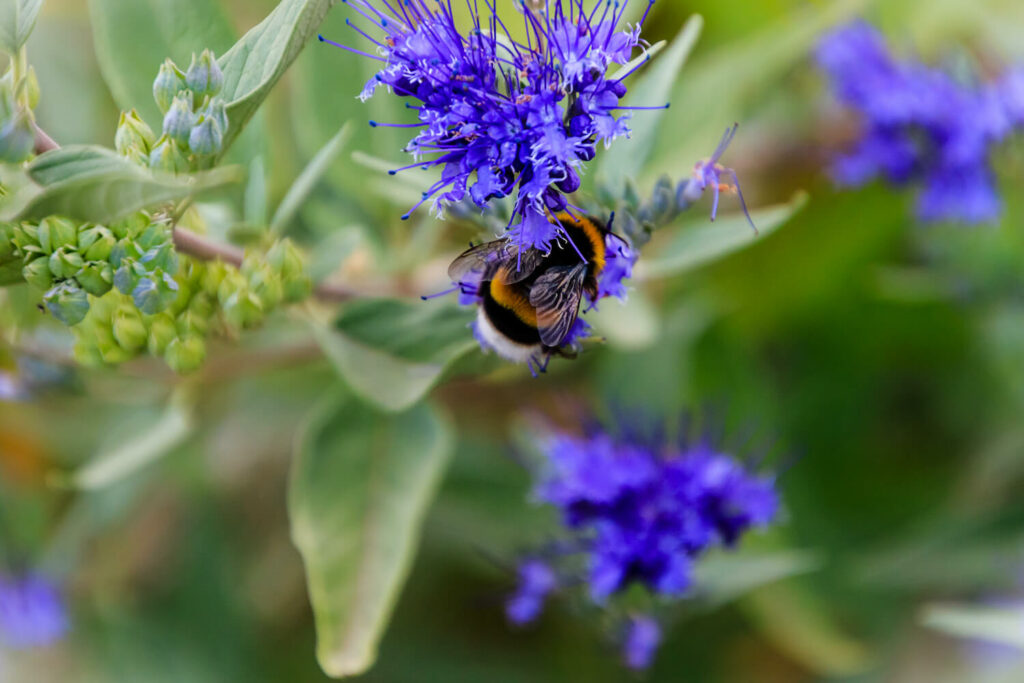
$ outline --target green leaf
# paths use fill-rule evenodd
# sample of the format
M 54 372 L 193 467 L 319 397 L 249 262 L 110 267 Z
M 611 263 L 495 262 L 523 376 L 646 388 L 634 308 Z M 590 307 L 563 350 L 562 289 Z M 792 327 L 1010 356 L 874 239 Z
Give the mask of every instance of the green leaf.
M 314 335 L 339 374 L 359 396 L 386 410 L 401 411 L 416 403 L 437 383 L 445 369 L 476 345 L 468 326 L 473 314 L 444 301 L 412 301 L 389 299 L 367 299 L 351 302 L 335 322 L 333 330 L 314 325 Z
M 788 203 L 765 208 L 751 212 L 751 216 L 758 230 L 755 234 L 743 214 L 736 213 L 712 222 L 704 220 L 693 221 L 677 229 L 668 228 L 679 233 L 666 245 L 649 258 L 641 259 L 638 268 L 638 278 L 652 278 L 672 276 L 688 271 L 726 256 L 764 238 L 786 222 L 807 203 L 807 194 L 800 192 Z
M 191 53 L 209 48 L 217 54 L 223 54 L 235 40 L 236 34 L 220 3 L 207 0 L 153 0 L 126 2 L 122 0 L 88 0 L 96 54 L 100 69 L 118 107 L 125 110 L 135 108 L 151 124 L 159 125 L 161 115 L 153 99 L 152 84 L 161 63 L 170 56 L 184 71 L 189 65 Z
M 1024 610 L 1019 609 L 965 605 L 931 605 L 924 610 L 921 621 L 924 625 L 956 637 L 980 640 L 1011 646 L 1024 650 Z
M 42 0 L 4 0 L 0 5 L 0 48 L 12 55 L 18 52 L 27 40 L 33 29 L 42 4 Z
M 632 131 L 628 139 L 618 140 L 603 155 L 599 173 L 603 182 L 613 188 L 621 186 L 625 178 L 637 178 L 654 149 L 659 125 L 667 110 L 639 111 L 633 118 Z M 649 73 L 632 88 L 629 103 L 638 106 L 659 106 L 668 101 L 681 70 L 698 39 L 703 26 L 703 18 L 699 15 L 692 15 L 672 43 L 671 47 L 657 60 Z
M 863 673 L 876 665 L 873 652 L 865 644 L 848 634 L 827 602 L 811 591 L 798 578 L 765 585 L 745 597 L 740 606 L 759 629 L 778 649 L 823 679 L 844 678 Z
M 817 570 L 821 567 L 821 560 L 814 553 L 798 551 L 784 551 L 768 554 L 755 555 L 750 553 L 714 553 L 701 560 L 695 571 L 695 595 L 713 607 L 725 604 L 753 590 L 789 577 Z
M 425 404 L 398 415 L 384 415 L 355 400 L 330 395 L 319 408 L 302 436 L 291 474 L 288 503 L 293 539 L 303 558 L 317 629 L 317 657 L 325 672 L 336 677 L 360 674 L 372 665 L 380 639 L 412 563 L 424 514 L 436 491 L 450 455 L 452 441 L 448 426 Z
M 165 455 L 182 443 L 191 435 L 195 427 L 192 415 L 192 400 L 186 392 L 180 390 L 171 397 L 164 412 L 154 423 L 145 425 L 134 437 L 115 445 L 106 452 L 102 452 L 68 477 L 67 483 L 77 488 L 89 490 L 104 488 L 119 482 Z
M 291 186 L 275 212 L 270 224 L 271 231 L 280 235 L 296 214 L 322 177 L 343 149 L 349 137 L 350 128 L 347 122 L 321 149 L 310 162 Z
M 186 176 L 176 176 L 153 173 L 103 148 L 88 146 L 69 146 L 41 155 L 29 165 L 29 175 L 36 183 L 20 189 L 0 212 L 0 220 L 11 221 L 40 219 L 49 215 L 59 214 L 86 221 L 108 223 L 137 210 L 170 201 L 175 201 L 239 181 L 241 177 L 238 168 L 228 167 Z
M 229 126 L 224 139 L 224 149 L 228 148 L 254 114 L 278 80 L 298 55 L 307 42 L 316 32 L 318 27 L 336 0 L 283 0 L 266 19 L 253 28 L 218 60 L 225 77 L 225 85 L 221 95 L 228 103 L 227 110 Z

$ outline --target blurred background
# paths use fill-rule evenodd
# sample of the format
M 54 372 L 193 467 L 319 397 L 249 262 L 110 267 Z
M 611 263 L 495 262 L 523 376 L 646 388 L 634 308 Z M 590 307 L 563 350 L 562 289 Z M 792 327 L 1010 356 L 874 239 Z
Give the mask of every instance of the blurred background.
M 808 200 L 787 222 L 749 248 L 704 267 L 679 268 L 676 238 L 706 221 L 709 205 L 700 204 L 646 245 L 627 305 L 607 304 L 592 324 L 609 340 L 540 379 L 472 351 L 455 362 L 429 400 L 452 424 L 456 450 L 424 524 L 420 547 L 368 681 L 629 681 L 601 630 L 558 601 L 530 630 L 509 628 L 500 609 L 517 552 L 546 535 L 551 514 L 528 503 L 530 479 L 514 458 L 526 415 L 549 415 L 556 421 L 610 406 L 633 406 L 670 420 L 685 410 L 715 405 L 730 429 L 773 444 L 787 516 L 781 526 L 747 540 L 755 548 L 806 553 L 814 569 L 755 590 L 718 610 L 690 610 L 672 628 L 646 681 L 785 683 L 817 681 L 979 682 L 1024 680 L 1023 651 L 943 632 L 972 607 L 1024 605 L 1024 193 L 1024 149 L 1018 139 L 995 156 L 1007 209 L 1000 224 L 973 228 L 916 225 L 910 195 L 879 183 L 855 192 L 834 191 L 823 168 L 851 132 L 808 54 L 826 28 L 861 15 L 882 28 L 898 54 L 920 54 L 928 62 L 970 59 L 985 75 L 1024 60 L 1024 6 L 1014 0 L 898 0 L 883 2 L 678 1 L 658 3 L 644 33 L 650 41 L 672 38 L 692 13 L 704 15 L 705 31 L 674 89 L 655 156 L 638 185 L 648 190 L 660 173 L 683 179 L 734 120 L 742 126 L 724 161 L 738 170 L 750 207 L 784 204 L 804 190 Z M 184 426 L 168 418 L 167 398 L 181 381 L 158 362 L 136 361 L 115 370 L 83 370 L 67 362 L 67 332 L 38 313 L 33 293 L 24 286 L 0 291 L 0 502 L 5 560 L 43 566 L 63 579 L 73 618 L 68 638 L 45 650 L 0 653 L 0 681 L 311 682 L 328 680 L 316 664 L 314 631 L 301 560 L 288 534 L 287 477 L 300 425 L 338 380 L 299 322 L 281 311 L 256 333 L 212 346 L 205 368 L 188 381 L 199 402 Z M 369 129 L 367 120 L 406 120 L 400 102 L 355 99 L 374 64 L 314 42 L 302 53 L 232 154 L 251 174 L 245 191 L 210 208 L 226 228 L 263 223 L 301 169 L 348 120 L 355 134 L 300 212 L 290 234 L 314 253 L 314 272 L 414 296 L 443 289 L 445 265 L 475 233 L 422 215 L 401 223 L 418 190 L 380 172 L 376 159 L 399 166 L 404 131 Z M 150 85 L 167 48 L 179 65 L 204 46 L 220 54 L 274 7 L 272 0 L 220 0 L 223 21 L 196 24 L 173 2 L 126 1 L 116 22 L 82 1 L 47 0 L 28 48 L 42 88 L 37 120 L 57 141 L 111 145 L 120 107 L 129 103 L 156 126 Z M 99 455 L 170 431 L 166 449 L 129 471 L 82 482 L 68 475 Z M 352 45 L 339 6 L 320 30 Z M 1016 632 L 994 640 L 1024 642 L 1023 608 Z

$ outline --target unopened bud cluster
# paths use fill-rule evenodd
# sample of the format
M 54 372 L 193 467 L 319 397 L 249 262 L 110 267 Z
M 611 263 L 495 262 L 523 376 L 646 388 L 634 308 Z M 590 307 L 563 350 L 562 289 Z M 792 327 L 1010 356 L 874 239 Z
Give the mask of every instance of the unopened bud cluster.
M 207 167 L 215 155 L 221 152 L 228 123 L 224 100 L 219 95 L 224 83 L 224 77 L 212 52 L 206 49 L 197 57 L 194 53 L 188 70 L 183 72 L 168 58 L 161 67 L 153 85 L 154 98 L 163 116 L 161 136 L 157 137 L 152 130 L 139 116 L 135 110 L 122 113 L 115 139 L 116 150 L 122 155 L 155 169 L 171 172 L 183 172 Z
M 22 276 L 30 284 L 42 291 L 44 305 L 57 319 L 69 326 L 79 324 L 89 310 L 89 296 L 101 296 L 110 290 L 114 281 L 114 270 L 110 262 L 111 253 L 119 243 L 114 230 L 121 231 L 121 225 L 111 229 L 104 226 L 86 223 L 80 224 L 59 216 L 49 216 L 38 223 L 0 224 L 0 264 L 20 262 Z
M 269 312 L 283 302 L 295 302 L 309 296 L 311 285 L 303 255 L 289 240 L 281 240 L 265 252 L 248 252 L 240 269 L 221 261 L 201 262 L 182 255 L 175 277 L 167 279 L 165 291 L 157 284 L 146 285 L 141 305 L 137 284 L 130 294 L 118 286 L 94 302 L 83 322 L 74 328 L 76 336 L 75 354 L 79 361 L 86 364 L 117 364 L 147 352 L 160 357 L 176 372 L 190 372 L 201 366 L 206 354 L 206 340 L 212 334 L 235 336 L 242 330 L 260 324 Z M 139 276 L 140 283 L 150 278 Z

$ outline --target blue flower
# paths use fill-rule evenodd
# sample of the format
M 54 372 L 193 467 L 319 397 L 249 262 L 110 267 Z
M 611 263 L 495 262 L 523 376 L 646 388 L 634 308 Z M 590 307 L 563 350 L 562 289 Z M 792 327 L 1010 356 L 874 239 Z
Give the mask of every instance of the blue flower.
M 661 629 L 657 621 L 647 616 L 637 616 L 630 619 L 622 648 L 625 664 L 633 670 L 643 670 L 649 668 L 662 638 Z
M 534 554 L 520 569 L 520 587 L 507 604 L 510 619 L 518 623 L 536 616 L 550 591 L 578 583 L 581 568 L 590 601 L 601 607 L 635 583 L 664 599 L 682 598 L 692 588 L 694 569 L 706 551 L 714 547 L 731 548 L 751 529 L 766 527 L 776 519 L 780 505 L 773 476 L 757 474 L 746 464 L 714 447 L 708 440 L 674 442 L 625 431 L 616 435 L 598 426 L 581 435 L 554 431 L 542 437 L 538 447 L 543 457 L 535 473 L 534 498 L 559 510 L 565 539 L 545 553 Z M 646 668 L 660 639 L 660 628 L 650 617 L 632 619 L 623 645 L 627 663 L 633 668 Z
M 772 478 L 754 475 L 731 456 L 717 452 L 705 442 L 680 446 L 644 444 L 617 438 L 602 430 L 583 437 L 559 433 L 549 437 L 543 447 L 547 462 L 535 492 L 538 499 L 560 509 L 566 528 L 579 537 L 585 548 L 591 598 L 599 604 L 633 580 L 644 584 L 654 592 L 675 597 L 691 587 L 693 560 L 714 545 L 733 546 L 746 529 L 765 526 L 773 520 L 779 505 Z
M 535 559 L 531 559 L 521 563 L 518 570 L 519 582 L 517 590 L 506 602 L 506 614 L 510 622 L 520 626 L 532 622 L 540 615 L 547 597 L 557 586 L 557 576 L 552 568 L 545 562 Z
M 393 5 L 383 0 L 350 0 L 347 4 L 373 26 L 376 37 L 348 22 L 374 46 L 374 53 L 359 53 L 381 62 L 381 70 L 368 82 L 359 97 L 369 99 L 382 86 L 411 101 L 406 106 L 417 113 L 417 123 L 395 125 L 418 130 L 405 148 L 417 162 L 403 169 L 440 167 L 441 179 L 425 191 L 419 205 L 430 200 L 437 213 L 447 204 L 468 199 L 483 209 L 496 197 L 514 196 L 513 211 L 506 232 L 517 244 L 547 250 L 561 229 L 548 218 L 569 207 L 567 196 L 578 188 L 585 163 L 594 157 L 596 145 L 629 134 L 628 114 L 615 114 L 625 93 L 624 75 L 613 80 L 606 75 L 611 65 L 628 63 L 645 44 L 640 38 L 641 24 L 619 29 L 627 2 L 604 2 L 585 12 L 581 0 L 551 0 L 539 11 L 519 2 L 526 41 L 515 40 L 489 0 L 487 16 L 470 7 L 469 31 L 460 31 L 448 4 L 411 0 Z
M 64 601 L 56 584 L 41 575 L 29 573 L 21 576 L 0 576 L 0 645 L 13 649 L 19 649 L 48 646 L 60 640 L 69 628 L 69 619 Z
M 952 220 L 969 224 L 996 220 L 1002 210 L 989 160 L 993 147 L 1024 124 L 1024 73 L 1012 70 L 993 83 L 982 85 L 958 82 L 946 73 L 912 60 L 899 61 L 890 54 L 881 34 L 867 23 L 859 21 L 829 33 L 817 44 L 816 60 L 828 77 L 838 99 L 861 115 L 863 122 L 861 137 L 849 152 L 836 158 L 830 173 L 839 187 L 857 187 L 881 175 L 896 185 L 917 184 L 923 186 L 917 197 L 917 216 L 924 221 Z

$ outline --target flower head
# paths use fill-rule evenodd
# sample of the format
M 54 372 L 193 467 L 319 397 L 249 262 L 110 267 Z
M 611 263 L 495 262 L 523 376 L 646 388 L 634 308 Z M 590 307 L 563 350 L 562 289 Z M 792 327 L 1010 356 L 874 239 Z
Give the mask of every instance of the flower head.
M 27 574 L 19 576 L 0 575 L 0 645 L 14 649 L 49 646 L 62 638 L 69 627 L 69 620 L 64 602 L 57 587 L 53 582 L 38 574 Z
M 557 434 L 546 442 L 547 469 L 536 490 L 537 498 L 560 509 L 566 527 L 586 537 L 591 598 L 600 603 L 631 581 L 639 581 L 658 594 L 679 595 L 691 586 L 692 560 L 713 545 L 732 546 L 747 529 L 766 525 L 773 520 L 778 504 L 772 479 L 756 476 L 730 456 L 716 451 L 704 442 L 681 447 L 667 446 L 658 447 L 622 441 L 602 431 L 585 437 Z
M 578 582 L 581 568 L 591 602 L 602 607 L 630 585 L 638 584 L 662 598 L 681 598 L 693 587 L 693 569 L 707 550 L 714 547 L 732 548 L 747 530 L 765 527 L 775 520 L 780 505 L 773 476 L 758 474 L 742 462 L 716 448 L 707 439 L 677 442 L 628 434 L 617 435 L 595 427 L 582 435 L 553 431 L 542 438 L 539 446 L 544 458 L 536 473 L 535 499 L 558 509 L 567 539 L 544 554 L 535 555 L 521 566 L 519 588 L 507 604 L 509 618 L 518 624 L 537 616 L 548 593 Z M 628 666 L 646 669 L 661 638 L 660 629 L 652 617 L 633 617 L 626 627 L 623 651 Z
M 558 223 L 548 219 L 568 206 L 567 196 L 578 188 L 585 163 L 594 157 L 596 145 L 629 133 L 628 114 L 620 114 L 619 100 L 626 94 L 625 76 L 609 78 L 607 72 L 613 64 L 625 65 L 644 44 L 639 37 L 642 21 L 635 26 L 620 26 L 627 2 L 603 2 L 586 12 L 581 0 L 551 0 L 540 11 L 520 3 L 526 41 L 516 40 L 490 2 L 488 17 L 471 8 L 470 30 L 461 32 L 448 4 L 413 0 L 392 5 L 382 0 L 351 0 L 348 4 L 373 26 L 378 38 L 347 22 L 374 46 L 374 54 L 360 53 L 381 62 L 381 70 L 368 82 L 359 97 L 367 100 L 383 86 L 410 101 L 406 106 L 417 113 L 417 123 L 391 124 L 418 130 L 405 149 L 417 160 L 403 169 L 440 167 L 442 177 L 425 191 L 419 205 L 430 200 L 438 213 L 446 204 L 467 199 L 484 209 L 494 197 L 515 197 L 507 235 L 519 245 L 547 249 L 559 233 Z
M 960 83 L 947 73 L 912 60 L 897 60 L 889 52 L 881 33 L 862 20 L 831 32 L 819 42 L 815 59 L 828 77 L 838 100 L 862 115 L 863 129 L 859 140 L 848 152 L 835 159 L 830 173 L 839 186 L 860 186 L 880 175 L 897 185 L 913 183 L 923 186 L 917 198 L 917 216 L 926 221 L 952 220 L 972 224 L 996 219 L 1002 209 L 989 163 L 992 147 L 1024 124 L 1024 78 L 1015 70 L 991 84 Z

